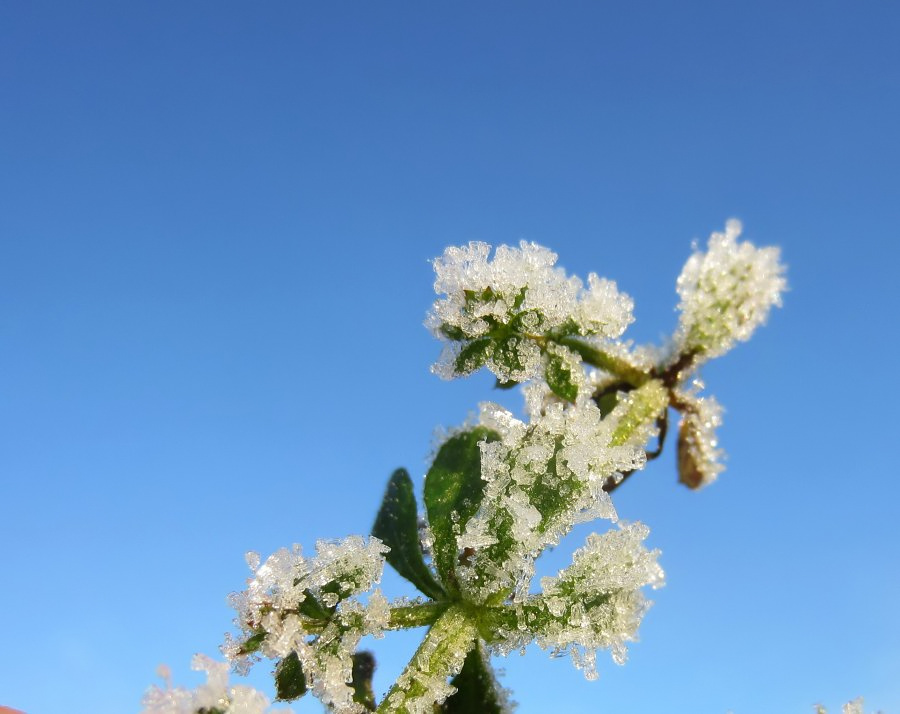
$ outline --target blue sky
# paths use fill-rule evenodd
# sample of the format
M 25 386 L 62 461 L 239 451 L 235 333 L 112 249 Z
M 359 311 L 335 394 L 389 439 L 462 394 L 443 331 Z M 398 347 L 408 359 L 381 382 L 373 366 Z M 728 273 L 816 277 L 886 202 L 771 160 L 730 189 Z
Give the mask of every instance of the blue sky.
M 37 714 L 134 712 L 160 661 L 172 666 L 176 681 L 196 683 L 187 665 L 196 650 L 214 654 L 232 618 L 224 597 L 247 577 L 242 553 L 368 531 L 389 472 L 403 464 L 421 484 L 435 426 L 457 424 L 483 399 L 497 398 L 486 375 L 446 384 L 427 372 L 440 349 L 420 324 L 432 300 L 430 259 L 450 243 L 532 240 L 553 248 L 569 272 L 611 277 L 636 300 L 635 340 L 659 342 L 676 324 L 674 281 L 695 240 L 739 216 L 751 241 L 782 246 L 792 288 L 766 328 L 703 373 L 727 413 L 721 436 L 730 461 L 718 484 L 697 494 L 677 486 L 672 450 L 616 493 L 621 516 L 646 522 L 668 577 L 624 668 L 605 661 L 598 683 L 537 650 L 499 662 L 522 712 L 808 712 L 817 700 L 834 707 L 863 694 L 871 708 L 900 713 L 900 521 L 896 455 L 897 249 L 900 199 L 900 6 L 889 2 L 332 2 L 32 2 L 0 3 L 0 610 L 3 614 L 0 702 Z M 376 644 L 382 692 L 415 647 L 414 635 L 391 635 Z M 545 560 L 547 573 L 564 564 L 589 530 L 581 528 Z M 388 594 L 409 593 L 398 579 L 387 577 Z M 296 712 L 320 711 L 311 700 Z

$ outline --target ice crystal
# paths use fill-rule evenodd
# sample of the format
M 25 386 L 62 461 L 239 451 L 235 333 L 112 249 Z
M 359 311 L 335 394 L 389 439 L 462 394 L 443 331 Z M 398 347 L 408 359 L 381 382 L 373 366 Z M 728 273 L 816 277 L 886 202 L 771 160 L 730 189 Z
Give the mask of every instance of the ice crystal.
M 687 261 L 677 281 L 677 290 L 681 298 L 679 306 L 681 316 L 676 342 L 682 350 L 694 351 L 706 358 L 718 356 L 729 350 L 736 341 L 746 341 L 757 327 L 765 322 L 772 306 L 781 306 L 781 293 L 786 289 L 785 268 L 779 261 L 779 249 L 774 247 L 757 248 L 749 242 L 736 242 L 743 228 L 738 220 L 730 219 L 723 233 L 715 232 L 710 236 L 707 253 L 697 251 Z
M 218 714 L 277 714 L 291 714 L 292 710 L 283 708 L 269 709 L 269 701 L 263 694 L 249 686 L 241 685 L 229 686 L 228 677 L 229 664 L 217 662 L 206 656 L 198 654 L 193 657 L 192 669 L 207 672 L 207 682 L 192 690 L 188 690 L 181 687 L 172 688 L 167 667 L 160 667 L 159 672 L 166 681 L 166 688 L 153 686 L 146 693 L 142 700 L 142 714 L 210 714 L 214 711 Z
M 534 560 L 541 551 L 554 544 L 577 523 L 600 518 L 616 520 L 616 512 L 608 495 L 602 488 L 606 479 L 619 471 L 640 468 L 644 462 L 643 448 L 631 442 L 613 446 L 615 431 L 631 404 L 624 400 L 606 420 L 592 400 L 584 400 L 575 405 L 550 404 L 539 418 L 526 424 L 498 405 L 488 403 L 481 405 L 481 424 L 499 434 L 501 440 L 481 443 L 481 475 L 486 485 L 480 509 L 468 522 L 458 540 L 459 547 L 475 550 L 474 560 L 458 569 L 460 584 L 470 598 L 481 602 L 500 592 L 514 590 L 520 595 L 525 593 L 532 574 Z
M 687 400 L 679 429 L 678 442 L 678 458 L 679 480 L 693 490 L 711 484 L 725 468 L 722 462 L 725 453 L 718 447 L 716 429 L 722 424 L 722 408 L 713 396 L 694 397 Z
M 556 267 L 557 254 L 534 243 L 522 241 L 519 247 L 499 246 L 490 260 L 491 247 L 487 243 L 471 242 L 466 246 L 450 247 L 434 261 L 436 294 L 447 296 L 435 302 L 426 323 L 438 338 L 449 342 L 433 371 L 447 379 L 473 371 L 484 364 L 502 380 L 525 381 L 540 374 L 543 354 L 537 340 L 548 335 L 562 333 L 598 338 L 617 338 L 632 320 L 632 300 L 617 290 L 615 283 L 590 274 L 587 289 L 579 278 L 567 276 L 562 268 Z

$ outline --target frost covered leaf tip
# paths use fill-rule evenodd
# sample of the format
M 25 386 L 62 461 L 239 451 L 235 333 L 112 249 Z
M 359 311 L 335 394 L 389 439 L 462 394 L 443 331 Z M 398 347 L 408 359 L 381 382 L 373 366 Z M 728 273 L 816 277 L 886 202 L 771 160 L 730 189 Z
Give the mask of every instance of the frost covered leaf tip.
M 554 380 L 569 395 L 581 377 L 573 374 L 560 381 L 578 361 L 560 348 L 547 352 L 546 345 L 568 336 L 610 339 L 618 337 L 632 320 L 632 300 L 617 290 L 615 283 L 591 274 L 586 287 L 578 277 L 568 276 L 562 268 L 556 266 L 557 254 L 534 243 L 522 241 L 518 247 L 499 246 L 491 259 L 491 245 L 473 241 L 465 246 L 449 248 L 433 262 L 436 275 L 435 291 L 441 298 L 435 302 L 426 323 L 436 336 L 449 343 L 432 371 L 447 379 L 468 374 L 486 365 L 503 383 L 524 381 L 542 374 L 544 361 L 548 358 L 553 362 Z
M 245 672 L 258 657 L 296 661 L 306 687 L 330 709 L 339 714 L 360 714 L 366 708 L 354 700 L 355 691 L 352 686 L 353 655 L 361 639 L 366 635 L 380 636 L 389 623 L 391 607 L 379 591 L 372 592 L 364 604 L 357 597 L 372 588 L 380 579 L 387 549 L 379 539 L 351 536 L 340 541 L 318 541 L 314 558 L 304 558 L 299 547 L 279 550 L 260 565 L 259 555 L 248 554 L 248 562 L 254 574 L 243 592 L 233 594 L 229 600 L 237 612 L 236 623 L 242 631 L 238 638 L 227 636 L 223 651 L 239 672 Z
M 743 228 L 739 220 L 731 219 L 726 223 L 725 232 L 714 232 L 709 239 L 707 252 L 696 251 L 687 261 L 677 281 L 681 315 L 676 341 L 683 351 L 691 351 L 708 358 L 722 355 L 734 346 L 735 341 L 747 341 L 756 328 L 765 322 L 772 306 L 781 306 L 781 295 L 786 290 L 785 267 L 780 261 L 780 250 L 775 247 L 757 248 L 749 242 L 737 242 Z

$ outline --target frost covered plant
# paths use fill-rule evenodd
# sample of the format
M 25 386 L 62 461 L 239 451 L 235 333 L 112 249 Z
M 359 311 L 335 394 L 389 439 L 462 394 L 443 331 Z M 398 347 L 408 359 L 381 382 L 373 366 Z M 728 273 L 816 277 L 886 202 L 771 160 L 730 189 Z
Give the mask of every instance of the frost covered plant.
M 337 714 L 468 712 L 492 714 L 511 710 L 510 700 L 493 673 L 490 658 L 524 650 L 532 642 L 555 655 L 564 654 L 591 680 L 597 676 L 597 652 L 608 651 L 621 664 L 649 605 L 643 590 L 664 583 L 657 551 L 644 546 L 649 530 L 641 523 L 620 523 L 610 494 L 664 448 L 670 408 L 680 412 L 678 458 L 680 482 L 694 489 L 708 484 L 722 472 L 722 453 L 716 435 L 723 411 L 712 396 L 702 394 L 697 368 L 748 337 L 780 301 L 785 282 L 777 250 L 736 242 L 741 226 L 730 220 L 724 233 L 713 233 L 706 253 L 695 252 L 678 278 L 681 318 L 669 346 L 637 349 L 619 339 L 632 319 L 632 301 L 611 282 L 591 273 L 586 284 L 556 265 L 557 255 L 531 242 L 492 251 L 484 242 L 449 248 L 434 262 L 437 298 L 425 323 L 446 346 L 433 371 L 446 378 L 464 376 L 486 366 L 504 389 L 521 384 L 526 398 L 525 419 L 491 402 L 481 404 L 478 420 L 451 432 L 437 449 L 424 481 L 424 518 L 420 516 L 413 481 L 403 468 L 393 473 L 369 536 L 317 543 L 315 556 L 305 557 L 298 545 L 265 558 L 248 553 L 251 576 L 244 590 L 230 597 L 238 633 L 227 636 L 222 651 L 239 674 L 261 659 L 274 661 L 276 698 L 291 701 L 311 692 Z M 257 714 L 269 706 L 263 695 L 227 685 L 226 667 L 201 658 L 197 663 L 209 672 L 209 683 L 195 691 L 153 688 L 144 699 L 145 714 Z M 359 649 L 361 638 L 423 625 L 429 630 L 404 671 L 379 702 L 372 687 L 373 657 Z M 605 532 L 591 534 L 566 568 L 535 583 L 535 560 L 579 523 L 598 520 L 613 524 Z M 390 602 L 376 589 L 385 561 L 419 590 L 421 597 Z

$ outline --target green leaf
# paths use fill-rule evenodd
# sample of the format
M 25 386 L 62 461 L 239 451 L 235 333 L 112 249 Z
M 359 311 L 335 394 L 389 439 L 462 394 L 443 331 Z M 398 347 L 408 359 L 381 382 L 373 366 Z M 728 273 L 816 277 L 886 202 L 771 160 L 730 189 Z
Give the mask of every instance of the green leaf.
M 354 691 L 353 701 L 363 705 L 367 711 L 376 711 L 375 697 L 372 685 L 372 681 L 376 665 L 375 659 L 371 652 L 365 651 L 353 653 L 352 660 L 352 674 L 351 685 Z
M 484 365 L 491 356 L 494 346 L 491 337 L 483 337 L 472 341 L 465 345 L 456 357 L 455 364 L 455 371 L 459 374 L 463 375 L 472 373 Z
M 508 390 L 513 388 L 519 385 L 519 382 L 514 380 L 502 381 L 500 379 L 496 379 L 494 387 L 495 389 Z
M 629 364 L 627 360 L 613 354 L 606 352 L 592 344 L 587 343 L 573 336 L 563 336 L 556 339 L 559 344 L 572 350 L 579 354 L 584 362 L 590 365 L 601 369 L 636 387 L 642 385 L 649 379 L 649 375 Z
M 244 655 L 252 653 L 256 651 L 260 648 L 268 633 L 264 631 L 256 633 L 247 639 L 240 648 L 239 654 Z
M 555 394 L 566 401 L 575 403 L 578 393 L 578 387 L 573 377 L 571 366 L 560 355 L 551 352 L 546 355 L 545 377 L 548 385 Z
M 434 599 L 441 599 L 445 594 L 443 590 L 424 561 L 420 545 L 418 525 L 418 516 L 413 484 L 407 471 L 401 468 L 395 471 L 389 480 L 380 509 L 371 530 L 372 535 L 380 539 L 390 550 L 385 557 L 398 573 L 415 585 L 424 594 Z
M 514 310 L 518 310 L 523 304 L 527 294 L 527 286 L 523 286 L 515 297 L 512 308 Z
M 527 338 L 514 334 L 507 337 L 497 340 L 493 346 L 493 351 L 492 358 L 495 363 L 503 367 L 509 372 L 521 372 L 525 366 L 522 356 L 519 350 L 519 346 Z
M 593 395 L 593 400 L 600 410 L 601 414 L 604 418 L 613 412 L 619 401 L 619 392 L 627 393 L 633 390 L 632 385 L 626 382 L 616 382 L 605 387 L 600 391 Z
M 442 323 L 439 329 L 442 335 L 451 340 L 459 341 L 465 339 L 465 333 L 460 327 L 446 323 Z
M 612 436 L 611 443 L 616 446 L 624 444 L 633 437 L 634 433 L 647 423 L 656 419 L 667 407 L 669 403 L 669 393 L 660 380 L 654 379 L 649 381 L 630 393 L 631 406 L 621 419 Z
M 462 669 L 450 682 L 458 690 L 442 704 L 441 710 L 442 714 L 469 714 L 475 712 L 482 714 L 501 714 L 503 710 L 502 697 L 499 691 L 493 671 L 483 647 L 479 644 L 468 653 Z
M 531 333 L 541 330 L 541 326 L 546 322 L 546 318 L 543 313 L 535 309 L 522 311 L 517 313 L 509 320 L 508 327 L 510 331 L 518 333 Z
M 303 696 L 307 690 L 306 678 L 297 654 L 294 652 L 279 661 L 274 674 L 276 687 L 276 699 L 283 701 L 289 701 L 297 699 Z
M 483 426 L 471 430 L 454 435 L 441 446 L 426 476 L 425 485 L 425 504 L 434 541 L 433 552 L 434 561 L 439 574 L 446 588 L 453 593 L 458 593 L 454 572 L 459 553 L 456 538 L 470 518 L 476 513 L 483 497 L 484 483 L 481 478 L 481 465 L 480 442 L 499 440 L 499 435 Z
M 309 589 L 304 590 L 305 598 L 298 607 L 299 612 L 303 615 L 314 620 L 329 621 L 334 613 L 334 607 L 330 608 L 326 606 L 317 599 Z

